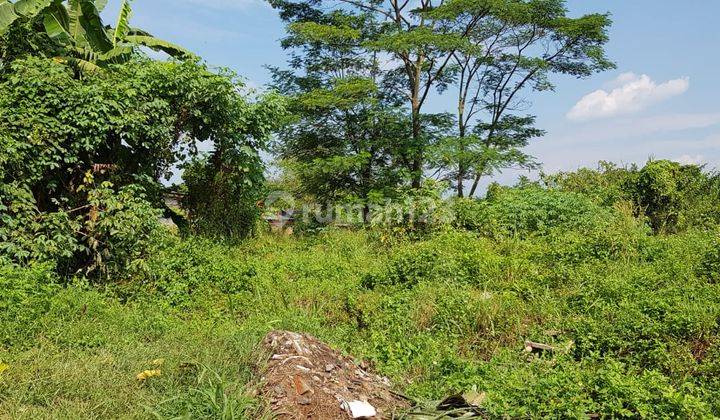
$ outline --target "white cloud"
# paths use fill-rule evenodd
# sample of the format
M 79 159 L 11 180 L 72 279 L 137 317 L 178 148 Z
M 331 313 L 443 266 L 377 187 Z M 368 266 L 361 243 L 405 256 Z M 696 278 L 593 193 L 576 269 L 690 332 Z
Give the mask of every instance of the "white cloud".
M 681 156 L 674 159 L 673 160 L 683 165 L 700 165 L 705 163 L 705 157 L 700 154 L 692 156 L 687 154 Z
M 687 91 L 689 87 L 689 78 L 685 77 L 671 80 L 658 84 L 645 74 L 639 76 L 634 73 L 623 73 L 610 83 L 611 91 L 600 89 L 585 96 L 568 112 L 567 117 L 572 120 L 589 120 L 609 117 L 637 112 L 653 104 L 681 94 Z
M 716 154 L 720 155 L 720 133 L 716 133 L 702 138 L 695 138 L 689 137 L 681 138 L 677 138 L 669 140 L 660 140 L 652 143 L 650 147 L 672 150 L 677 149 L 679 154 L 684 154 L 693 152 L 702 153 L 705 158 L 709 157 L 705 154 Z
M 550 130 L 550 134 L 553 144 L 563 146 L 585 144 L 605 144 L 609 141 L 616 141 L 626 139 L 636 139 L 640 140 L 651 135 L 665 135 L 670 133 L 691 130 L 705 129 L 720 125 L 720 112 L 712 112 L 710 113 L 683 113 L 667 114 L 645 117 L 631 117 L 617 118 L 611 121 L 594 121 L 578 126 L 566 125 L 555 130 Z

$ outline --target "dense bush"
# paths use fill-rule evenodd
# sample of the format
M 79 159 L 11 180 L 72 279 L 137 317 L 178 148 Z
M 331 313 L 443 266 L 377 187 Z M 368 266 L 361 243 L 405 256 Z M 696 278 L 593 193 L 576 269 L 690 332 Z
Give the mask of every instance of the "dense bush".
M 256 152 L 247 149 L 242 151 L 239 156 L 233 156 L 232 163 L 228 170 L 219 171 L 215 169 L 216 164 L 208 157 L 194 159 L 184 166 L 183 181 L 188 193 L 182 204 L 188 210 L 192 228 L 194 232 L 220 238 L 241 239 L 255 232 L 260 212 L 257 202 L 262 198 L 262 189 L 263 174 L 259 156 Z
M 3 182 L 18 181 L 30 186 L 41 210 L 54 208 L 54 199 L 71 197 L 87 171 L 104 172 L 106 178 L 120 186 L 132 183 L 153 183 L 168 175 L 173 164 L 185 154 L 194 150 L 194 140 L 209 138 L 223 122 L 207 119 L 220 111 L 218 97 L 234 86 L 225 76 L 213 74 L 199 64 L 140 60 L 127 66 L 119 66 L 112 71 L 77 78 L 71 69 L 54 61 L 40 58 L 29 58 L 13 62 L 11 71 L 0 83 L 0 139 L 8 152 L 2 163 Z
M 704 227 L 720 222 L 716 211 L 720 203 L 720 180 L 716 175 L 703 173 L 702 168 L 692 165 L 681 165 L 677 163 L 664 160 L 649 161 L 639 172 L 637 180 L 634 186 L 634 197 L 638 206 L 648 217 L 651 225 L 656 232 L 673 232 L 687 229 L 694 226 Z
M 511 236 L 524 237 L 548 234 L 555 229 L 586 231 L 609 221 L 615 216 L 611 209 L 602 207 L 583 195 L 576 193 L 545 189 L 533 186 L 519 188 L 496 188 L 484 202 L 471 204 L 466 200 L 458 200 L 457 205 L 460 217 L 457 221 L 458 226 L 474 229 L 490 237 L 504 237 Z
M 197 304 L 197 297 L 214 290 L 227 294 L 241 293 L 254 290 L 253 279 L 255 268 L 239 258 L 220 258 L 219 256 L 231 253 L 232 249 L 227 246 L 216 244 L 207 239 L 193 238 L 184 241 L 175 240 L 167 247 L 158 251 L 148 262 L 147 270 L 134 277 L 134 281 L 117 286 L 115 290 L 118 294 L 128 299 L 141 300 L 147 298 L 164 306 L 186 309 L 191 308 Z
M 398 188 L 386 194 L 379 194 L 371 198 L 369 207 L 370 215 L 369 225 L 384 233 L 385 237 L 394 236 L 404 237 L 409 236 L 420 237 L 426 234 L 439 231 L 449 227 L 454 217 L 452 210 L 441 196 L 448 186 L 444 183 L 427 180 L 420 189 Z
M 55 211 L 40 211 L 30 191 L 10 185 L 0 185 L 0 219 L 4 222 L 0 227 L 0 256 L 20 264 L 28 264 L 34 262 L 45 262 L 54 266 L 59 273 L 69 276 L 79 273 L 98 279 L 109 279 L 118 280 L 142 269 L 146 257 L 161 243 L 166 233 L 158 221 L 161 212 L 153 208 L 146 199 L 142 187 L 131 185 L 116 190 L 110 182 L 104 182 L 97 186 L 92 184 L 92 177 L 88 175 L 87 182 L 77 190 L 85 195 L 83 202 L 88 203 L 81 209 L 69 209 L 65 207 Z
M 215 148 L 212 159 L 203 165 L 195 163 L 188 172 L 189 210 L 197 231 L 243 236 L 252 231 L 258 213 L 254 206 L 262 187 L 262 163 L 258 155 L 270 133 L 281 121 L 284 107 L 282 99 L 270 93 L 256 102 L 241 90 L 242 84 L 226 71 L 214 72 L 196 62 L 154 61 L 139 57 L 124 65 L 117 65 L 106 71 L 79 76 L 71 69 L 55 61 L 31 57 L 13 61 L 9 69 L 0 76 L 0 146 L 4 151 L 0 161 L 0 251 L 17 261 L 52 260 L 64 275 L 83 270 L 107 278 L 141 266 L 160 214 L 151 208 L 163 208 L 161 180 L 170 176 L 172 167 L 188 157 L 197 156 L 197 141 L 211 140 Z M 87 187 L 88 179 L 97 184 L 97 188 Z
M 541 174 L 541 182 L 549 188 L 578 193 L 590 198 L 597 203 L 604 206 L 610 206 L 623 201 L 633 201 L 633 186 L 636 182 L 638 169 L 635 165 L 628 167 L 621 167 L 609 162 L 601 161 L 596 169 L 582 168 L 572 172 L 560 172 L 552 174 Z
M 468 282 L 475 284 L 480 284 L 497 274 L 501 260 L 494 252 L 489 241 L 480 240 L 475 234 L 456 232 L 447 232 L 439 235 L 429 242 L 420 242 L 401 249 L 393 255 L 383 272 L 366 277 L 363 283 L 365 287 L 373 288 L 377 286 L 390 285 L 400 285 L 404 287 L 412 287 L 422 280 L 434 281 L 440 284 L 453 281 Z
M 549 187 L 571 192 L 578 192 L 592 199 L 603 206 L 611 206 L 625 202 L 633 203 L 637 216 L 646 216 L 655 232 L 671 232 L 684 231 L 697 227 L 708 227 L 720 223 L 720 213 L 716 211 L 720 206 L 720 176 L 716 173 L 704 171 L 704 168 L 694 165 L 683 165 L 665 160 L 651 160 L 643 167 L 632 166 L 624 169 L 603 161 L 597 170 L 581 169 L 575 172 L 562 173 L 541 176 L 543 183 Z
M 31 347 L 35 344 L 34 336 L 41 331 L 40 317 L 50 310 L 52 296 L 57 292 L 56 277 L 49 264 L 36 264 L 24 267 L 13 264 L 4 259 L 0 258 L 0 319 L 0 346 L 8 346 Z
M 82 229 L 84 244 L 91 261 L 85 269 L 86 274 L 102 277 L 107 280 L 120 280 L 145 269 L 145 261 L 150 254 L 157 250 L 167 233 L 159 224 L 160 211 L 153 208 L 146 199 L 142 188 L 136 185 L 130 185 L 115 191 L 111 183 L 105 182 L 97 187 L 89 190 L 87 201 L 91 209 Z
M 81 223 L 74 215 L 66 211 L 42 212 L 38 209 L 35 198 L 30 190 L 25 186 L 15 182 L 0 185 L 0 242 L 0 255 L 18 263 L 29 263 L 33 261 L 53 261 L 60 268 L 64 270 L 71 266 L 75 255 L 83 250 L 80 239 L 77 234 L 80 229 Z
M 634 187 L 635 198 L 642 212 L 647 215 L 654 230 L 659 232 L 672 231 L 679 223 L 681 208 L 682 204 L 681 166 L 674 162 L 663 160 L 659 161 L 651 161 L 639 171 L 638 178 Z
M 222 382 L 252 368 L 253 347 L 269 329 L 280 328 L 310 332 L 357 357 L 370 359 L 381 373 L 389 375 L 405 393 L 422 400 L 440 398 L 457 391 L 476 387 L 487 394 L 482 408 L 492 417 L 582 417 L 594 414 L 610 417 L 707 417 L 719 415 L 717 374 L 720 370 L 720 349 L 717 344 L 720 327 L 720 287 L 706 278 L 703 269 L 716 247 L 716 234 L 699 230 L 679 235 L 648 235 L 649 231 L 614 217 L 595 230 L 549 230 L 542 236 L 486 238 L 475 232 L 445 231 L 389 243 L 376 243 L 372 232 L 326 230 L 305 237 L 261 236 L 235 246 L 219 245 L 205 239 L 176 239 L 149 257 L 148 269 L 122 284 L 109 288 L 107 297 L 74 286 L 50 300 L 50 313 L 37 319 L 42 328 L 28 329 L 30 344 L 42 333 L 52 344 L 34 364 L 45 367 L 62 356 L 108 371 L 98 379 L 108 376 L 128 386 L 133 380 L 125 364 L 108 366 L 102 357 L 69 356 L 79 349 L 91 349 L 93 355 L 119 351 L 140 367 L 161 356 L 167 359 L 163 374 L 152 387 L 133 387 L 133 395 L 98 395 L 86 385 L 78 385 L 67 401 L 80 401 L 90 395 L 109 404 L 128 403 L 142 395 L 153 412 L 204 411 L 204 399 L 183 397 L 175 404 L 168 402 L 169 396 L 184 395 L 203 381 L 198 376 L 204 368 L 188 371 L 185 365 L 189 352 L 219 374 Z M 573 251 L 580 244 L 595 243 L 603 231 L 619 245 L 606 252 L 601 245 Z M 524 351 L 524 339 L 554 345 L 555 351 L 531 354 Z M 6 393 L 10 407 L 23 407 L 21 389 L 11 385 Z M 226 389 L 229 405 L 247 404 L 247 395 Z M 65 387 L 68 383 L 39 384 L 35 394 Z M 243 349 L 226 360 L 213 349 Z M 30 379 L 24 370 L 14 369 L 12 375 L 20 384 Z M 9 349 L 17 358 L 33 358 L 14 344 Z M 71 367 L 54 367 L 65 375 Z M 125 304 L 118 307 L 116 297 L 120 295 Z
M 543 253 L 542 257 L 550 262 L 565 263 L 579 263 L 591 260 L 636 260 L 641 258 L 644 251 L 650 243 L 649 235 L 653 232 L 646 226 L 644 221 L 633 217 L 632 210 L 629 206 L 616 205 L 610 213 L 596 219 L 581 228 L 568 229 L 562 226 L 551 229 L 547 236 L 538 242 L 545 244 L 547 250 Z
M 720 234 L 718 234 L 710 244 L 709 249 L 704 253 L 703 258 L 698 271 L 698 274 L 709 281 L 716 283 L 720 283 Z

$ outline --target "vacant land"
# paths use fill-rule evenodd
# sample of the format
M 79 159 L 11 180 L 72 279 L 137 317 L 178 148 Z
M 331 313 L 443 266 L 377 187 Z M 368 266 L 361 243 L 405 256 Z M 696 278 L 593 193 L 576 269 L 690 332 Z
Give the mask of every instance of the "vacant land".
M 512 222 L 515 234 L 506 236 L 448 227 L 413 238 L 391 236 L 376 230 L 349 231 L 330 229 L 287 237 L 265 234 L 234 246 L 196 238 L 169 238 L 132 277 L 91 287 L 82 280 L 63 284 L 42 264 L 23 268 L 7 265 L 0 271 L 2 335 L 0 386 L 0 413 L 11 418 L 76 417 L 168 417 L 213 418 L 254 417 L 263 413 L 263 402 L 254 396 L 256 351 L 263 336 L 273 328 L 307 332 L 356 357 L 369 360 L 376 370 L 392 379 L 398 389 L 421 403 L 474 387 L 487 394 L 482 407 L 491 416 L 655 416 L 708 417 L 720 415 L 720 286 L 717 279 L 718 233 L 711 229 L 690 229 L 684 233 L 655 235 L 635 218 L 616 209 L 577 205 L 578 194 L 556 195 L 546 203 L 535 193 L 522 194 L 532 206 L 501 204 L 513 220 L 494 214 L 495 230 Z M 553 346 L 553 350 L 529 353 L 524 349 L 526 340 Z M 161 371 L 141 382 L 135 376 L 148 369 Z

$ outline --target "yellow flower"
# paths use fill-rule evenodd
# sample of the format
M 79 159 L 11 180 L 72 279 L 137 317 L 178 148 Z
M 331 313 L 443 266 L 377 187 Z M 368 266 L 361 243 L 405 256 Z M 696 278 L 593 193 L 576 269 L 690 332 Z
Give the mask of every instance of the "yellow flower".
M 0 378 L 2 374 L 3 373 L 10 367 L 8 364 L 7 364 L 0 362 Z
M 151 364 L 156 367 L 161 366 L 163 365 L 165 360 L 162 358 L 157 359 L 153 360 Z
M 136 377 L 138 381 L 144 381 L 150 378 L 160 376 L 161 374 L 161 370 L 157 369 L 153 369 L 155 370 L 145 370 L 137 375 Z

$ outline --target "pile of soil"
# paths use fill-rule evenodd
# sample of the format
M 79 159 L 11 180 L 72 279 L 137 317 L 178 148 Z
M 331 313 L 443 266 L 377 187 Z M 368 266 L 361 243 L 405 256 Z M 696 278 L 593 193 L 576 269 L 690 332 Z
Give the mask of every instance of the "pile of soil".
M 410 408 L 410 402 L 399 395 L 391 391 L 388 379 L 372 373 L 357 364 L 349 357 L 345 356 L 309 335 L 285 331 L 271 331 L 262 342 L 269 355 L 262 379 L 261 394 L 268 401 L 274 418 L 295 419 L 391 418 L 397 412 Z

